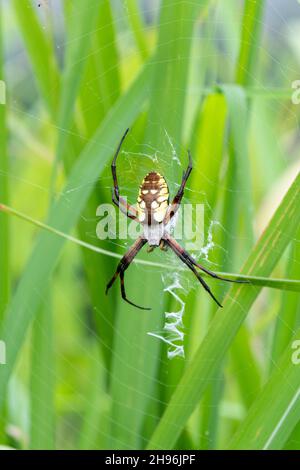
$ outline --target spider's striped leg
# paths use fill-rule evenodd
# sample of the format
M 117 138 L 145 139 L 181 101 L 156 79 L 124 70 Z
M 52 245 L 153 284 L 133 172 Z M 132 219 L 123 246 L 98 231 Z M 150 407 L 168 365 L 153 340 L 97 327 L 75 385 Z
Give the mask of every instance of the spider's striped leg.
M 139 221 L 138 220 L 138 216 L 137 211 L 134 206 L 129 205 L 124 198 L 123 199 L 120 195 L 118 199 L 117 198 L 113 189 L 112 199 L 113 203 L 120 209 L 122 213 L 133 220 Z
M 116 169 L 116 161 L 120 151 L 121 147 L 126 136 L 129 130 L 127 128 L 119 144 L 115 154 L 112 162 L 111 167 L 112 174 L 114 187 L 113 188 L 113 192 L 112 199 L 113 203 L 117 205 L 123 213 L 133 220 L 137 220 L 137 212 L 135 208 L 131 206 L 120 196 L 119 192 L 119 188 Z
M 150 310 L 150 308 L 142 307 L 135 304 L 127 299 L 125 290 L 124 279 L 124 273 L 126 269 L 127 269 L 134 258 L 147 241 L 140 237 L 135 242 L 125 255 L 123 257 L 119 263 L 116 271 L 114 275 L 107 285 L 106 288 L 106 295 L 113 284 L 120 274 L 121 288 L 121 294 L 123 299 L 128 303 L 138 308 L 145 310 Z
M 127 128 L 123 136 L 122 137 L 115 154 L 111 165 L 111 169 L 113 178 L 114 186 L 114 192 L 117 200 L 119 200 L 119 189 L 117 176 L 116 169 L 116 161 L 123 143 L 123 142 L 125 139 L 129 130 L 129 128 Z
M 197 262 L 196 261 L 187 251 L 183 250 L 184 251 L 184 255 L 193 265 L 197 267 L 210 276 L 216 279 L 228 282 L 239 283 L 249 283 L 249 281 L 247 280 L 238 280 L 227 279 L 220 276 L 206 268 L 202 265 Z M 175 246 L 177 250 L 182 250 L 181 246 L 178 244 L 176 240 L 169 236 L 168 237 L 168 238 L 173 245 L 174 246 Z
M 189 161 L 188 166 L 186 170 L 183 174 L 182 181 L 178 191 L 173 200 L 167 211 L 164 220 L 164 222 L 166 225 L 175 214 L 178 210 L 184 193 L 185 186 L 189 177 L 193 167 L 192 164 L 192 159 L 190 151 L 188 149 L 188 153 Z
M 145 310 L 151 310 L 151 308 L 145 307 L 140 306 L 127 299 L 125 288 L 124 279 L 124 271 L 121 271 L 120 273 L 121 291 L 122 298 L 128 303 L 133 306 L 140 309 Z
M 210 289 L 210 288 L 206 283 L 201 276 L 196 270 L 194 267 L 192 262 L 190 261 L 188 253 L 176 242 L 170 237 L 168 237 L 164 239 L 165 241 L 171 248 L 174 252 L 189 268 L 192 271 L 199 281 L 204 288 L 209 294 L 217 304 L 219 307 L 223 307 L 220 303 L 216 298 Z

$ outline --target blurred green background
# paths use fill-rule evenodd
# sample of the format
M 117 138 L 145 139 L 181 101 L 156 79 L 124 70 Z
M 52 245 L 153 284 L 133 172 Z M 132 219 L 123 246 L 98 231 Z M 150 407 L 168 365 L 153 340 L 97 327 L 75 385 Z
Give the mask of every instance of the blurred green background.
M 1 0 L 0 73 L 2 96 L 0 107 L 0 203 L 0 248 L 1 270 L 0 297 L 0 339 L 6 350 L 5 364 L 0 364 L 1 446 L 26 449 L 210 449 L 239 448 L 262 449 L 300 449 L 300 358 L 295 341 L 300 340 L 299 124 L 300 6 L 298 1 L 170 0 L 48 0 Z M 137 257 L 158 265 L 132 264 L 125 277 L 129 299 L 152 308 L 151 312 L 138 310 L 122 302 L 118 282 L 105 297 L 105 286 L 115 270 L 118 261 L 109 254 L 123 255 L 133 240 L 97 240 L 97 206 L 111 201 L 110 163 L 125 128 L 131 127 L 118 161 L 120 191 L 134 204 L 141 179 L 151 169 L 164 174 L 174 195 L 187 163 L 187 148 L 191 149 L 194 167 L 183 202 L 205 205 L 204 248 L 192 253 L 213 271 L 236 274 L 240 272 L 251 282 L 241 287 L 206 278 L 217 297 L 223 299 L 224 309 L 219 309 L 190 273 L 172 253 L 142 251 Z M 169 345 L 147 333 L 154 333 L 169 339 L 164 328 L 166 313 L 183 311 L 183 334 L 184 357 L 168 358 Z M 89 250 L 21 219 L 24 215 L 109 252 L 105 255 Z M 21 214 L 11 217 L 14 208 Z

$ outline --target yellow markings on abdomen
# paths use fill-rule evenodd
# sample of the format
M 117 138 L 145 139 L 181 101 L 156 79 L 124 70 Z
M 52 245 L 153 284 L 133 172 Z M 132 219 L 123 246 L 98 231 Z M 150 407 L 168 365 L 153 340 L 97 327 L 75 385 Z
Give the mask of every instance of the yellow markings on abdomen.
M 155 172 L 151 172 L 145 176 L 140 187 L 137 203 L 138 217 L 140 221 L 149 225 L 156 223 L 161 223 L 164 219 L 169 202 L 169 192 L 167 184 L 163 176 Z

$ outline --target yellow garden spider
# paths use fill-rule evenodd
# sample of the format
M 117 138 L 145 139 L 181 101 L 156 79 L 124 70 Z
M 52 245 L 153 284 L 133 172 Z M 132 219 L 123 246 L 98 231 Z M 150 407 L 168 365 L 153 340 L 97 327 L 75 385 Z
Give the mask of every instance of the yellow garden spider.
M 124 279 L 124 273 L 143 246 L 148 242 L 149 246 L 148 252 L 159 246 L 163 251 L 169 246 L 175 253 L 188 267 L 192 271 L 206 291 L 207 291 L 219 307 L 223 307 L 213 294 L 201 275 L 196 271 L 195 266 L 213 278 L 228 282 L 232 282 L 243 283 L 243 280 L 231 280 L 223 278 L 196 262 L 191 255 L 178 244 L 177 241 L 170 236 L 170 222 L 178 210 L 183 196 L 186 183 L 192 170 L 192 160 L 190 152 L 188 150 L 189 163 L 187 168 L 183 175 L 180 187 L 171 204 L 169 204 L 169 191 L 165 178 L 158 173 L 153 171 L 147 174 L 140 185 L 136 208 L 128 204 L 119 194 L 119 189 L 116 170 L 116 161 L 123 142 L 129 130 L 127 128 L 120 142 L 112 162 L 111 168 L 114 186 L 113 191 L 112 200 L 125 215 L 143 225 L 143 234 L 135 242 L 123 257 L 117 267 L 115 274 L 106 286 L 106 294 L 119 275 L 120 277 L 122 298 L 131 305 L 144 310 L 150 310 L 150 308 L 139 306 L 127 299 L 125 290 Z

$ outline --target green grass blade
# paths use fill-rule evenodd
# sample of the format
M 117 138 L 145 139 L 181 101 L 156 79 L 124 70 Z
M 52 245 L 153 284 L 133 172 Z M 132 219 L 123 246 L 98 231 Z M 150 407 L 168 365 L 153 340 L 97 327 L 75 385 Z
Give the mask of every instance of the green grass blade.
M 193 148 L 193 155 L 195 155 L 194 167 L 195 167 L 191 176 L 191 189 L 198 191 L 202 191 L 205 195 L 205 203 L 209 210 L 205 210 L 205 226 L 209 227 L 210 221 L 215 217 L 218 192 L 221 176 L 222 160 L 224 149 L 228 109 L 226 100 L 223 94 L 219 93 L 215 93 L 207 96 L 204 101 L 198 125 L 195 126 L 194 134 L 196 137 L 196 144 Z M 216 375 L 216 380 L 207 389 L 200 407 L 200 432 L 199 447 L 202 449 L 214 448 L 216 444 L 219 406 L 218 407 L 223 390 L 222 383 L 223 379 L 222 368 L 219 371 Z M 202 295 L 198 301 L 195 301 L 192 309 L 188 308 L 187 313 L 191 318 L 190 322 L 197 321 L 198 309 L 199 301 L 203 305 L 203 312 L 205 316 L 205 308 L 206 306 L 207 316 L 211 316 L 215 311 L 215 307 L 204 299 Z M 216 295 L 221 298 L 223 294 L 221 286 L 216 285 Z M 192 332 L 200 328 L 188 328 Z M 200 340 L 195 338 L 196 344 Z
M 150 424 L 142 427 L 149 408 L 158 413 L 159 395 L 159 388 L 154 386 L 157 375 L 159 363 L 160 342 L 146 334 L 150 332 L 161 331 L 163 324 L 163 316 L 162 301 L 152 293 L 161 291 L 163 287 L 159 276 L 146 271 L 143 275 L 143 290 L 135 289 L 135 300 L 139 304 L 152 306 L 152 311 L 150 315 L 145 312 L 133 312 L 121 304 L 116 327 L 117 331 L 131 331 L 134 336 L 134 341 L 120 335 L 116 336 L 112 386 L 112 447 L 139 448 L 144 447 L 150 433 Z M 175 9 L 172 0 L 163 0 L 161 4 L 157 48 L 153 60 L 153 84 L 150 94 L 150 101 L 144 143 L 167 156 L 167 160 L 162 161 L 160 168 L 167 177 L 175 171 L 170 164 L 172 152 L 168 138 L 173 142 L 175 148 L 179 150 L 183 130 L 186 93 L 193 29 L 197 16 L 205 2 L 198 4 L 182 0 L 178 1 Z M 136 277 L 131 278 L 132 285 L 140 285 L 141 273 L 135 270 Z
M 250 176 L 250 167 L 248 153 L 247 128 L 247 102 L 246 95 L 243 89 L 236 85 L 225 85 L 222 89 L 226 97 L 229 114 L 232 143 L 233 160 L 234 170 L 235 188 L 239 193 L 237 208 L 243 216 L 243 222 L 245 226 L 245 231 L 246 237 L 245 242 L 250 250 L 253 245 L 253 228 L 252 223 L 253 217 L 252 196 L 252 192 Z M 231 224 L 225 225 L 229 231 L 234 222 L 231 217 Z M 231 197 L 236 198 L 235 194 Z
M 38 314 L 33 323 L 33 335 L 31 349 L 31 372 L 30 395 L 30 413 L 31 417 L 30 442 L 30 448 L 36 450 L 51 450 L 55 448 L 54 439 L 54 408 L 54 359 L 53 336 L 52 311 L 48 295 L 43 299 L 43 303 Z
M 91 139 L 94 132 L 99 126 L 105 114 L 118 96 L 118 81 L 116 77 L 118 69 L 115 68 L 117 62 L 115 52 L 109 1 L 104 0 L 87 2 L 77 0 L 70 3 L 66 12 L 68 28 L 65 57 L 65 63 L 63 71 L 57 127 L 58 135 L 54 169 L 52 173 L 52 184 L 54 188 L 59 162 L 63 162 L 66 173 L 68 174 L 87 140 Z M 107 311 L 111 305 L 108 298 L 103 301 L 103 292 L 99 289 L 102 279 L 103 264 L 96 263 L 92 253 L 87 252 L 83 253 L 83 263 L 87 278 L 87 283 L 96 315 L 95 321 L 97 332 L 101 331 L 102 343 L 105 350 L 111 347 L 111 330 L 102 319 L 102 311 Z M 94 189 L 79 222 L 78 229 L 81 237 L 85 240 L 87 229 L 87 220 L 91 220 L 94 216 L 101 197 Z M 99 94 L 100 85 L 104 88 L 104 92 Z M 111 93 L 111 88 L 115 86 L 115 93 Z M 78 117 L 77 121 L 74 117 L 76 113 Z M 80 139 L 79 134 L 86 138 Z M 104 74 L 104 70 L 111 71 Z M 73 124 L 75 120 L 78 128 Z M 81 126 L 78 133 L 79 122 Z
M 26 47 L 29 57 L 39 89 L 52 115 L 55 115 L 58 103 L 59 81 L 59 74 L 54 51 L 50 40 L 46 35 L 42 28 L 31 1 L 23 1 L 13 0 L 12 2 L 16 16 Z
M 229 129 L 228 153 L 229 157 L 226 174 L 226 186 L 221 223 L 224 228 L 219 243 L 228 255 L 224 260 L 223 256 L 216 261 L 226 270 L 231 270 L 236 264 L 240 264 L 243 257 L 237 256 L 242 250 L 237 247 L 235 234 L 241 231 L 236 221 L 243 218 L 245 234 L 244 243 L 250 249 L 253 245 L 252 206 L 251 190 L 249 165 L 247 147 L 247 100 L 243 89 L 235 85 L 224 85 L 222 88 L 228 109 Z M 243 325 L 236 338 L 232 347 L 233 351 L 232 357 L 236 371 L 237 378 L 244 400 L 248 403 L 248 397 L 254 398 L 260 383 L 260 373 L 251 348 L 250 338 L 245 325 Z M 211 448 L 215 445 L 217 434 L 217 422 L 218 406 L 221 399 L 221 395 L 224 391 L 221 385 L 224 365 L 222 363 L 215 379 L 206 392 L 201 407 L 202 414 L 201 425 L 201 448 Z M 216 293 L 221 299 L 224 295 L 228 286 L 217 286 Z M 247 361 L 249 368 L 246 375 L 243 374 L 244 368 L 239 367 L 239 361 Z M 216 307 L 210 306 L 214 311 Z
M 7 134 L 6 111 L 6 85 L 3 66 L 4 55 L 3 48 L 3 32 L 2 5 L 0 5 L 0 130 L 1 128 L 0 137 L 0 200 L 7 204 L 9 201 L 9 164 L 7 148 Z M 7 304 L 8 304 L 10 292 L 10 249 L 9 222 L 6 214 L 0 214 L 0 247 L 1 269 L 0 296 L 0 322 L 2 321 Z
M 212 321 L 208 334 L 199 348 L 186 372 L 183 376 L 148 446 L 151 449 L 155 448 L 168 449 L 174 445 L 188 418 L 196 406 L 228 349 L 247 315 L 260 290 L 259 288 L 247 289 L 240 286 L 233 286 L 226 298 L 223 309 Z M 300 201 L 300 176 L 299 174 L 291 186 L 262 235 L 249 256 L 243 268 L 244 273 L 260 275 L 270 275 L 285 248 L 294 236 L 300 221 L 300 214 L 298 209 Z
M 299 340 L 300 336 L 300 329 L 298 329 L 294 335 L 283 356 L 277 364 L 272 375 L 259 396 L 254 403 L 247 416 L 238 430 L 231 443 L 229 448 L 236 449 L 248 449 L 277 450 L 282 448 L 289 436 L 300 419 L 300 384 L 299 365 L 292 360 L 292 356 L 295 350 L 292 348 L 293 340 Z
M 192 34 L 196 19 L 207 7 L 209 0 L 203 0 L 197 4 L 186 1 L 179 1 L 175 9 L 172 0 L 163 0 L 161 8 L 159 33 L 157 51 L 154 58 L 155 64 L 154 77 L 149 114 L 148 127 L 146 133 L 147 140 L 151 141 L 151 145 L 163 152 L 170 154 L 169 142 L 166 138 L 166 131 L 178 152 L 182 136 L 186 96 L 185 89 L 187 84 Z M 170 172 L 170 168 L 165 169 Z
M 126 6 L 128 13 L 128 17 L 139 52 L 142 59 L 145 60 L 149 56 L 148 47 L 147 41 L 145 35 L 144 28 L 138 5 L 136 0 L 127 0 Z
M 211 208 L 215 208 L 217 199 L 221 165 L 225 138 L 225 134 L 227 113 L 227 104 L 224 95 L 220 93 L 214 93 L 207 96 L 204 101 L 199 114 L 193 133 L 195 137 L 191 150 L 194 157 L 194 168 L 191 177 L 191 188 L 204 193 L 207 202 Z
M 115 25 L 112 10 L 111 2 L 108 0 L 102 0 L 99 5 L 96 20 L 95 30 L 91 39 L 92 43 L 88 59 L 84 78 L 82 82 L 80 93 L 80 107 L 83 117 L 87 135 L 91 136 L 98 126 L 100 122 L 118 98 L 121 92 L 120 63 Z
M 273 340 L 272 354 L 271 355 L 272 359 L 270 365 L 272 369 L 276 366 L 278 360 L 287 347 L 293 332 L 300 326 L 300 302 L 299 295 L 289 292 L 283 292 L 282 295 L 281 305 L 279 310 L 278 317 L 276 322 Z M 291 245 L 290 256 L 287 268 L 287 274 L 295 278 L 300 278 L 300 272 L 298 260 L 300 259 L 300 245 L 299 247 L 300 229 L 297 234 Z
M 254 211 L 253 208 L 252 186 L 248 147 L 248 135 L 247 131 L 248 111 L 247 98 L 243 89 L 237 85 L 227 85 L 222 88 L 228 104 L 231 131 L 230 134 L 232 145 L 230 149 L 231 169 L 234 175 L 229 175 L 233 185 L 229 185 L 231 194 L 227 194 L 228 202 L 225 208 L 225 220 L 224 224 L 226 228 L 231 234 L 240 233 L 244 234 L 242 247 L 236 246 L 234 237 L 228 236 L 232 239 L 227 241 L 229 256 L 234 259 L 240 265 L 245 256 L 245 252 L 252 248 L 254 241 L 253 218 Z M 233 343 L 231 350 L 231 355 L 236 376 L 244 403 L 249 406 L 255 397 L 259 390 L 261 385 L 261 372 L 256 358 L 253 353 L 250 336 L 246 325 L 243 324 Z M 238 214 L 239 222 L 243 227 L 238 226 L 234 218 Z M 248 369 L 240 366 L 246 363 L 248 364 Z M 237 209 L 231 211 L 231 205 Z
M 75 108 L 76 99 L 85 64 L 88 57 L 88 52 L 92 33 L 97 16 L 98 2 L 94 0 L 87 2 L 83 2 L 79 0 L 75 0 L 72 4 L 72 13 L 68 33 L 68 39 L 66 47 L 65 60 L 65 64 L 62 77 L 61 92 L 57 124 L 59 129 L 55 164 L 57 165 L 62 159 L 68 135 L 72 121 Z M 53 175 L 56 176 L 56 171 Z
M 85 149 L 74 167 L 66 185 L 64 193 L 68 195 L 68 203 L 72 209 L 66 218 L 64 196 L 54 205 L 49 220 L 51 225 L 68 233 L 76 223 L 93 187 L 92 182 L 96 182 L 98 176 L 113 152 L 118 141 L 124 130 L 136 117 L 142 105 L 146 98 L 151 77 L 151 68 L 146 66 L 131 87 L 116 104 L 107 118 L 102 124 L 91 142 Z M 5 389 L 27 329 L 31 322 L 38 307 L 45 288 L 46 282 L 54 269 L 63 246 L 63 239 L 59 239 L 52 234 L 42 233 L 39 238 L 8 310 L 7 320 L 4 324 L 2 337 L 6 340 L 7 348 L 7 366 L 0 369 L 0 403 L 4 398 Z
M 242 37 L 236 71 L 236 82 L 241 85 L 247 85 L 255 83 L 255 75 L 254 68 L 256 64 L 258 51 L 260 46 L 260 39 L 262 24 L 262 18 L 264 7 L 264 0 L 257 1 L 249 0 L 245 0 L 242 28 Z
M 103 359 L 99 353 L 99 347 L 97 343 L 93 341 L 92 346 L 92 352 L 89 361 L 89 375 L 91 378 L 91 384 L 87 391 L 87 396 L 88 402 L 83 419 L 82 427 L 80 432 L 79 445 L 79 449 L 98 449 L 105 448 L 105 446 L 99 446 L 99 435 L 103 436 L 100 442 L 104 442 L 108 439 L 105 435 L 108 431 L 108 421 L 107 417 L 109 409 L 109 398 L 106 392 L 106 372 Z
M 4 73 L 4 48 L 3 40 L 4 36 L 3 31 L 3 5 L 0 1 L 0 130 L 0 200 L 8 204 L 9 200 L 9 164 L 7 144 L 7 124 L 6 101 L 6 85 Z M 0 213 L 0 248 L 1 270 L 0 295 L 0 325 L 4 318 L 6 308 L 9 302 L 11 285 L 10 264 L 10 225 L 6 214 Z M 5 443 L 5 413 L 7 412 L 0 407 L 0 438 L 1 442 Z
M 85 72 L 80 91 L 80 109 L 87 139 L 92 138 L 95 131 L 120 95 L 121 90 L 119 57 L 115 27 L 109 0 L 103 0 L 99 5 L 95 30 L 92 38 Z M 103 293 L 99 286 L 104 285 L 111 274 L 107 263 L 99 263 L 96 254 L 84 249 L 83 254 L 84 267 L 86 274 L 87 285 L 94 308 L 94 320 L 97 331 L 101 337 L 101 345 L 106 363 L 109 371 L 114 331 L 114 318 L 116 313 L 115 296 L 113 295 L 103 297 Z M 79 222 L 78 229 L 81 240 L 90 241 L 90 231 L 94 231 L 95 217 L 95 212 L 100 202 L 111 202 L 111 195 L 107 196 L 106 190 L 98 184 L 91 195 Z M 107 321 L 107 311 L 112 312 L 112 317 Z M 122 148 L 126 149 L 129 138 Z M 91 220 L 91 227 L 86 223 Z M 103 241 L 104 248 L 108 244 Z
M 299 420 L 293 431 L 290 435 L 283 448 L 283 450 L 299 450 L 300 444 L 300 422 Z

